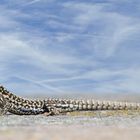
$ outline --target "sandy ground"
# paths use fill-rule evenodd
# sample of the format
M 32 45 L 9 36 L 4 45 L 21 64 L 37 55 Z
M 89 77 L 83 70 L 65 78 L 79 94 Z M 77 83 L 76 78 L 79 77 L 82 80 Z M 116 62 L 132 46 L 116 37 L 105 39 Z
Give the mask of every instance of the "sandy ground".
M 47 117 L 43 115 L 31 116 L 22 116 L 10 115 L 0 116 L 0 140 L 16 140 L 14 139 L 22 140 L 26 139 L 27 140 L 122 140 L 120 139 L 127 140 L 139 140 L 140 138 L 140 114 L 135 112 L 136 113 L 128 112 L 122 112 L 116 113 L 108 112 L 102 111 L 104 112 L 101 112 L 100 111 L 93 114 L 91 112 L 89 113 L 74 114 L 59 116 L 53 116 Z

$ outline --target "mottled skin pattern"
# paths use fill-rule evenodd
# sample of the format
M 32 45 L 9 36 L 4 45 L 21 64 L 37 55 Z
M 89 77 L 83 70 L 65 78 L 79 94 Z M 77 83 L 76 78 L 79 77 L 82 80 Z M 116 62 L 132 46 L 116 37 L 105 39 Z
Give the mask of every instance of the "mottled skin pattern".
M 18 97 L 8 91 L 2 86 L 0 86 L 0 97 L 1 95 L 0 102 L 0 106 L 3 112 L 5 113 L 7 111 L 14 114 L 21 115 L 40 114 L 45 112 L 46 111 L 44 107 L 44 101 L 40 100 L 30 100 L 24 99 L 20 97 Z M 5 110 L 5 111 L 2 109 L 3 107 Z
M 13 114 L 22 115 L 34 115 L 41 114 L 45 113 L 47 116 L 50 115 L 55 115 L 59 114 L 64 113 L 75 111 L 84 111 L 91 110 L 89 111 L 96 110 L 127 110 L 131 109 L 132 110 L 136 110 L 140 109 L 140 103 L 136 103 L 118 102 L 103 101 L 87 100 L 74 100 L 58 99 L 54 99 L 36 100 L 30 100 L 19 97 L 18 97 L 15 95 L 6 90 L 3 86 L 0 86 L 0 109 L 1 114 L 6 114 L 4 113 L 9 112 Z

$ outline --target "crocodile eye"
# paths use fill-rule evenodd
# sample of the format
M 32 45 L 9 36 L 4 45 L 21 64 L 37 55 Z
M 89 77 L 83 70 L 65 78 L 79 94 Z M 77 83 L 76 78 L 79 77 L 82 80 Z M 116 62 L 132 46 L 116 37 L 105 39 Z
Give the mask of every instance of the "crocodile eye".
M 8 91 L 6 90 L 2 90 L 6 93 L 8 93 Z

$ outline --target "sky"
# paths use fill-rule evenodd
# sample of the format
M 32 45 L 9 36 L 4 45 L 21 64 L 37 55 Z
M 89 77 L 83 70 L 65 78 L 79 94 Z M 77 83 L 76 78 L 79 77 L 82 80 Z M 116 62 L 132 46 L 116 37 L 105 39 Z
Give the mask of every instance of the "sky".
M 38 93 L 43 94 L 77 94 L 81 93 L 85 94 L 89 93 L 92 94 L 97 93 L 101 94 L 110 93 L 114 94 L 125 93 L 140 93 L 140 1 L 136 0 L 55 0 L 1 0 L 0 3 L 0 83 L 6 87 L 10 91 L 20 94 L 34 94 Z

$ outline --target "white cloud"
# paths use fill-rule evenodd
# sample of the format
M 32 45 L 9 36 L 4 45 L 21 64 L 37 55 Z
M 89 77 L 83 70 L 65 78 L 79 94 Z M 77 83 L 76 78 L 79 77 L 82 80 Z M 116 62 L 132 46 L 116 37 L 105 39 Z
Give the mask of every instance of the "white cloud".
M 46 74 L 57 75 L 65 75 L 69 76 L 74 73 L 76 72 L 75 69 L 72 70 L 65 68 L 65 65 L 73 65 L 81 62 L 80 61 L 80 60 L 70 56 L 68 56 L 62 53 L 58 54 L 51 53 L 53 52 L 47 51 L 43 52 L 41 48 L 35 47 L 31 47 L 31 44 L 23 40 L 19 37 L 18 36 L 13 34 L 9 35 L 8 34 L 4 34 L 0 36 L 0 51 L 1 53 L 0 58 L 2 66 L 1 71 L 1 79 L 2 83 L 6 81 L 6 82 L 10 79 L 14 77 L 18 78 L 18 79 L 26 81 L 28 84 L 28 82 L 32 85 L 36 85 L 44 87 L 45 89 L 54 91 L 59 93 L 62 92 L 61 89 L 52 86 L 48 84 L 46 86 L 44 83 L 40 83 L 41 80 L 39 76 L 42 75 L 46 75 L 44 74 L 38 73 L 38 77 L 36 77 L 36 69 L 38 69 L 46 73 Z M 13 83 L 9 83 L 8 85 L 14 85 L 14 87 L 17 87 L 18 83 L 14 84 L 15 82 L 14 80 Z M 22 70 L 19 68 L 20 64 L 24 66 Z M 28 87 L 31 87 L 23 83 L 22 85 L 26 85 Z M 28 68 L 28 66 L 34 67 L 32 68 Z M 46 79 L 47 77 L 41 78 Z M 28 92 L 28 88 L 27 87 L 27 89 Z
M 38 9 L 34 9 L 38 16 L 31 11 L 35 3 L 41 4 L 45 2 L 42 0 L 28 1 L 21 2 L 22 8 L 30 5 L 30 12 L 26 12 L 19 7 L 18 9 L 13 8 L 9 9 L 5 6 L 1 6 L 0 13 L 1 27 L 2 31 L 0 33 L 0 64 L 1 66 L 0 71 L 1 83 L 5 84 L 9 87 L 19 91 L 21 90 L 25 92 L 42 92 L 51 91 L 57 93 L 63 93 L 69 91 L 76 91 L 83 92 L 86 87 L 89 92 L 119 92 L 123 91 L 138 92 L 140 89 L 137 83 L 140 81 L 139 76 L 139 62 L 131 54 L 135 55 L 140 50 L 137 48 L 133 49 L 129 47 L 129 50 L 125 50 L 131 41 L 137 42 L 139 35 L 139 19 L 127 15 L 123 15 L 117 12 L 111 12 L 107 10 L 110 5 L 109 3 L 105 4 L 93 4 L 86 2 L 60 2 L 58 9 L 47 10 L 42 12 Z M 135 65 L 129 62 L 130 56 L 134 61 Z M 126 52 L 130 55 L 123 59 Z M 31 24 L 33 21 L 33 25 L 28 25 L 28 20 Z M 62 10 L 59 15 L 57 10 Z M 35 22 L 40 22 L 41 26 Z M 135 66 L 137 66 L 137 70 L 135 70 Z M 130 63 L 127 66 L 126 63 Z M 34 23 L 39 25 L 34 25 Z
M 85 37 L 86 38 L 90 40 L 90 43 L 86 46 L 84 47 L 88 48 L 96 53 L 95 55 L 101 54 L 101 57 L 109 57 L 115 54 L 115 53 L 121 46 L 118 44 L 121 43 L 127 39 L 129 40 L 133 40 L 134 38 L 128 36 L 132 34 L 133 34 L 134 31 L 139 30 L 138 23 L 139 25 L 140 20 L 134 17 L 130 17 L 125 15 L 121 15 L 120 13 L 114 12 L 110 12 L 106 9 L 110 6 L 110 3 L 97 4 L 93 4 L 84 2 L 81 3 L 77 2 L 65 2 L 64 7 L 71 10 L 72 11 L 74 11 L 75 15 L 73 19 L 75 24 L 79 27 L 81 26 L 81 31 L 87 31 Z M 83 36 L 83 34 L 79 34 L 79 36 Z

